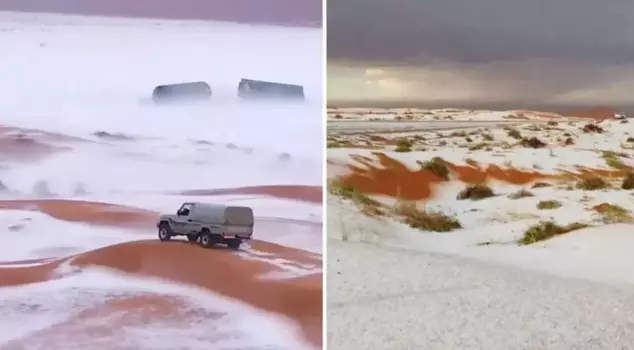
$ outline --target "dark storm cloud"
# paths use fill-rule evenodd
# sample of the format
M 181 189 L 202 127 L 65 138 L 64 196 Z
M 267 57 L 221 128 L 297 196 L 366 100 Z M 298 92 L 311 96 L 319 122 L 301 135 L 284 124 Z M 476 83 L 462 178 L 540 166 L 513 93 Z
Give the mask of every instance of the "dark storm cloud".
M 537 58 L 563 62 L 576 62 L 596 64 L 620 64 L 634 62 L 634 1 L 628 0 L 388 0 L 329 0 L 328 5 L 328 59 L 381 62 L 390 65 L 417 65 L 426 61 L 432 62 L 479 63 L 522 60 Z
M 298 25 L 321 26 L 322 20 L 322 0 L 0 0 L 0 11 L 21 11 L 116 16 L 182 19 L 196 19 L 239 22 L 248 23 L 261 23 L 285 25 Z

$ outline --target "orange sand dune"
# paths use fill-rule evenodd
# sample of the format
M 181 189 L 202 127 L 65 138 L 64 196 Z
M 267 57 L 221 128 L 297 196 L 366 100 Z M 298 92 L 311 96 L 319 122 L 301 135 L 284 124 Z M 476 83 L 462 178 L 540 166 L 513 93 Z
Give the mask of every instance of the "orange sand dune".
M 600 121 L 608 119 L 615 119 L 616 115 L 616 111 L 612 108 L 608 107 L 596 107 L 594 108 L 585 109 L 581 110 L 578 110 L 567 113 L 567 116 L 574 117 L 582 118 L 593 119 L 597 121 Z
M 350 173 L 341 177 L 341 181 L 345 185 L 351 186 L 362 192 L 375 195 L 382 195 L 409 200 L 424 200 L 433 195 L 434 186 L 446 180 L 427 170 L 412 170 L 407 166 L 383 153 L 376 152 L 372 154 L 378 159 L 378 166 L 375 159 L 354 155 L 350 156 L 360 165 L 347 164 Z M 595 175 L 607 177 L 617 177 L 626 175 L 629 170 L 607 170 L 578 167 L 574 173 L 562 171 L 557 174 L 546 174 L 535 171 L 526 171 L 510 168 L 502 168 L 496 165 L 490 165 L 484 166 L 472 161 L 469 165 L 457 165 L 447 162 L 447 165 L 455 177 L 460 181 L 472 184 L 495 180 L 517 185 L 528 184 L 542 179 L 561 180 L 570 180 L 584 178 Z
M 51 272 L 63 262 L 72 260 L 72 264 L 78 266 L 105 266 L 122 272 L 156 277 L 196 285 L 233 298 L 238 299 L 262 309 L 283 315 L 298 322 L 306 339 L 316 346 L 321 346 L 322 320 L 322 273 L 317 273 L 299 278 L 290 278 L 281 280 L 263 279 L 263 274 L 284 271 L 262 260 L 267 258 L 256 252 L 273 253 L 269 259 L 283 259 L 291 262 L 293 266 L 310 265 L 321 268 L 321 258 L 311 253 L 266 242 L 254 240 L 250 244 L 251 250 L 233 251 L 226 249 L 206 249 L 183 241 L 163 242 L 153 240 L 130 242 L 108 247 L 66 258 L 27 267 L 12 267 L 5 265 L 0 270 L 0 287 L 40 282 L 53 278 Z M 16 200 L 12 201 L 0 201 L 0 207 L 11 209 L 23 209 L 38 210 L 58 219 L 68 221 L 133 228 L 153 228 L 157 213 L 134 208 L 103 203 L 57 200 Z
M 189 322 L 198 317 L 209 319 L 217 319 L 220 323 L 224 314 L 217 312 L 211 312 L 200 310 L 192 311 L 184 300 L 159 294 L 148 293 L 132 296 L 124 296 L 110 299 L 89 309 L 81 311 L 77 315 L 55 325 L 12 341 L 1 348 L 5 350 L 33 348 L 46 344 L 49 349 L 62 349 L 68 347 L 68 334 L 75 334 L 79 332 L 92 335 L 84 338 L 77 343 L 77 338 L 73 339 L 73 344 L 90 348 L 95 346 L 94 339 L 100 339 L 102 345 L 104 339 L 125 339 L 127 331 L 126 327 L 141 327 L 158 321 L 165 320 L 180 322 Z M 203 340 L 213 344 L 220 335 L 211 333 Z M 120 346 L 110 344 L 110 349 L 121 349 Z M 136 312 L 126 312 L 132 309 Z M 109 322 L 102 322 L 105 318 Z
M 315 203 L 322 203 L 322 186 L 290 185 L 268 185 L 266 186 L 256 186 L 220 189 L 200 190 L 192 190 L 184 191 L 178 194 L 192 196 L 235 195 L 236 194 L 257 195 L 265 195 L 280 198 L 291 199 Z
M 52 200 L 0 200 L 0 209 L 29 210 L 39 211 L 59 220 L 74 222 L 84 222 L 92 224 L 136 228 L 154 228 L 159 213 L 151 211 L 118 205 L 103 203 L 82 201 L 62 200 L 50 199 Z
M 3 135 L 0 134 L 0 152 L 2 156 L 21 161 L 40 159 L 62 151 L 70 150 L 70 148 L 55 146 L 45 143 L 29 136 Z
M 321 346 L 322 300 L 322 274 L 315 274 L 304 277 L 279 280 L 268 280 L 262 278 L 265 274 L 283 270 L 261 261 L 244 258 L 237 253 L 227 249 L 202 249 L 198 245 L 177 241 L 167 243 L 154 240 L 130 242 L 108 247 L 41 265 L 29 267 L 0 268 L 0 286 L 13 286 L 44 281 L 54 278 L 52 272 L 63 262 L 72 261 L 72 265 L 80 267 L 101 266 L 127 273 L 155 277 L 202 287 L 212 291 L 247 303 L 262 309 L 282 315 L 294 320 L 301 326 L 306 339 L 317 346 Z M 283 250 L 292 250 L 278 245 L 276 258 L 288 258 Z
M 60 152 L 72 150 L 70 147 L 64 146 L 54 145 L 54 143 L 74 142 L 88 142 L 88 140 L 64 135 L 56 133 L 50 133 L 35 129 L 19 128 L 4 125 L 0 125 L 0 155 L 16 160 L 27 161 L 41 159 Z

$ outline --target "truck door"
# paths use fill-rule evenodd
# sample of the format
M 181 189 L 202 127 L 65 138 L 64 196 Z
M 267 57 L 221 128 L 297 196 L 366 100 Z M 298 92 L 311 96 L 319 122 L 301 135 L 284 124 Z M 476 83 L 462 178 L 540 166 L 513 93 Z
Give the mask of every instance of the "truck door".
M 181 234 L 186 234 L 188 231 L 188 227 L 190 216 L 191 211 L 194 204 L 188 203 L 184 203 L 181 207 L 177 212 L 177 220 L 174 220 L 172 230 L 173 228 L 174 233 Z

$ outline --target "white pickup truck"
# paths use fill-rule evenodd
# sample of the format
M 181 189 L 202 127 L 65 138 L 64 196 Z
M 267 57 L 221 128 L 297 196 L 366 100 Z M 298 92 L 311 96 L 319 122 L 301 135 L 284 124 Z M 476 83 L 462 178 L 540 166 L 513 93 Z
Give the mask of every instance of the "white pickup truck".
M 157 223 L 158 231 L 158 236 L 161 241 L 167 241 L 176 236 L 186 236 L 189 241 L 197 242 L 204 247 L 211 247 L 217 244 L 225 244 L 232 249 L 238 249 L 243 242 L 250 239 L 253 233 L 254 221 L 253 210 L 248 207 L 188 202 L 182 205 L 175 214 L 166 214 L 160 216 Z

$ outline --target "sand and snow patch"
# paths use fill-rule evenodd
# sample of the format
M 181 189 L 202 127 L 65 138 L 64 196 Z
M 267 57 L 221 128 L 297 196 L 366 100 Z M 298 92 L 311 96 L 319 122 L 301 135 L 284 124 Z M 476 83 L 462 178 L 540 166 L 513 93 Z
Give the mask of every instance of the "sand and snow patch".
M 559 119 L 548 123 L 518 125 L 514 127 L 433 132 L 422 131 L 419 138 L 414 133 L 404 135 L 412 145 L 410 151 L 396 152 L 378 136 L 374 145 L 384 147 L 379 149 L 332 148 L 328 150 L 328 159 L 339 167 L 330 176 L 346 175 L 345 163 L 353 166 L 347 173 L 363 174 L 371 182 L 380 175 L 385 189 L 389 192 L 387 181 L 399 181 L 391 186 L 400 186 L 401 193 L 411 186 L 431 186 L 431 196 L 418 203 L 419 210 L 439 212 L 456 218 L 462 226 L 449 232 L 437 233 L 410 228 L 393 211 L 401 200 L 378 193 L 368 195 L 382 205 L 384 214 L 369 218 L 353 201 L 328 195 L 328 236 L 333 239 L 364 242 L 460 255 L 556 274 L 614 282 L 634 282 L 627 272 L 634 262 L 627 248 L 633 243 L 626 232 L 634 230 L 631 214 L 634 210 L 634 194 L 620 188 L 624 173 L 634 166 L 634 153 L 623 144 L 634 143 L 634 124 L 615 121 L 601 122 L 602 133 L 587 132 L 589 121 Z M 449 181 L 431 184 L 421 183 L 425 178 L 412 175 L 421 170 L 421 163 L 437 157 L 457 166 L 470 166 L 476 174 L 493 165 L 502 173 L 507 170 L 531 172 L 546 177 L 515 186 L 490 177 L 486 183 L 493 191 L 494 196 L 479 200 L 459 200 L 459 193 L 468 185 L 457 180 L 455 172 L 449 175 Z M 562 227 L 567 225 L 590 226 L 522 247 L 519 243 L 528 229 L 543 222 L 551 222 Z M 579 190 L 573 174 L 603 177 L 611 187 L 599 190 Z M 533 148 L 520 145 L 520 140 L 535 137 L 545 143 L 545 148 Z M 467 146 L 486 141 L 489 149 Z M 360 135 L 337 135 L 342 139 L 359 139 Z M 550 186 L 531 188 L 537 181 L 547 182 Z M 600 211 L 606 208 L 618 212 L 610 217 Z M 563 144 L 566 138 L 575 139 L 571 145 Z M 525 195 L 515 195 L 520 191 L 530 192 Z M 384 153 L 384 157 L 376 156 L 375 152 Z M 389 133 L 380 136 L 389 140 Z M 605 174 L 615 173 L 613 179 Z
M 0 336 L 0 344 L 28 347 L 41 346 L 45 343 L 50 347 L 63 346 L 72 349 L 88 346 L 97 348 L 130 347 L 141 349 L 169 349 L 185 347 L 192 349 L 222 348 L 227 347 L 263 349 L 270 347 L 282 349 L 304 349 L 309 348 L 297 339 L 297 327 L 287 321 L 237 302 L 197 288 L 169 283 L 157 279 L 134 277 L 99 268 L 90 268 L 64 278 L 23 286 L 0 289 L 2 318 L 0 326 L 7 331 Z M 154 298 L 175 298 L 183 306 L 162 312 L 154 309 L 161 306 L 143 306 L 143 298 L 148 295 Z M 108 305 L 124 298 L 139 298 L 139 302 L 130 304 L 126 307 L 113 308 Z M 149 318 L 142 315 L 149 308 L 153 315 Z M 128 317 L 130 313 L 138 313 L 140 318 Z M 123 323 L 113 331 L 111 325 Z M 90 335 L 90 330 L 96 331 L 99 336 Z M 257 324 L 257 327 L 244 327 L 249 324 Z M 108 323 L 110 330 L 102 329 Z M 212 313 L 219 317 L 208 317 Z M 68 338 L 69 331 L 74 335 Z
M 147 237 L 131 230 L 90 226 L 86 224 L 63 221 L 55 219 L 43 213 L 32 211 L 6 210 L 0 210 L 0 232 L 3 242 L 10 242 L 10 244 L 5 244 L 0 247 L 0 259 L 5 262 L 66 256 L 132 240 Z

